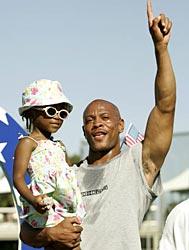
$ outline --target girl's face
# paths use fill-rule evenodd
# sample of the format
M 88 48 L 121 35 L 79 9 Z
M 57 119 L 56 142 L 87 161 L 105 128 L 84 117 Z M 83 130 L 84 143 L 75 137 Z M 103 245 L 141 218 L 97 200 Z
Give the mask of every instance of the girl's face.
M 63 118 L 66 117 L 67 113 L 65 109 L 63 104 L 55 104 L 57 105 L 52 105 L 40 107 L 35 109 L 33 109 L 34 113 L 33 125 L 34 129 L 38 129 L 41 131 L 48 133 L 55 133 L 59 130 L 63 123 Z M 47 109 L 47 107 L 52 107 L 52 109 Z M 60 112 L 58 111 L 63 110 Z M 45 108 L 44 110 L 42 109 Z

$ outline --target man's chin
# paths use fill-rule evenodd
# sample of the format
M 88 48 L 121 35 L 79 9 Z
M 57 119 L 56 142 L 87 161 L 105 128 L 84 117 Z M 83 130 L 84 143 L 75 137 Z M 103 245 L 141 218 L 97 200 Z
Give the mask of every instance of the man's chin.
M 107 145 L 101 144 L 96 144 L 91 147 L 93 151 L 94 152 L 98 153 L 106 151 L 108 151 L 109 147 L 108 149 Z

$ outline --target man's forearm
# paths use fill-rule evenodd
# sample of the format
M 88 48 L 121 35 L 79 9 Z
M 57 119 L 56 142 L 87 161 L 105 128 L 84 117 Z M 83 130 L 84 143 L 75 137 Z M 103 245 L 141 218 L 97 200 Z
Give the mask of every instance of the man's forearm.
M 155 88 L 156 104 L 161 111 L 164 112 L 170 112 L 174 111 L 175 107 L 176 97 L 176 84 L 175 77 L 171 61 L 168 50 L 168 48 L 164 46 L 166 45 L 163 45 L 155 47 L 156 58 L 157 64 L 157 73 L 155 83 Z
M 61 222 L 53 227 L 49 227 L 41 229 L 35 229 L 25 222 L 21 225 L 21 230 L 20 237 L 23 242 L 31 246 L 36 247 L 44 247 L 52 249 L 54 248 L 55 250 L 62 249 L 66 250 L 71 248 L 72 250 L 75 247 L 79 246 L 81 238 L 80 237 L 81 231 L 83 230 L 77 217 L 67 217 Z M 52 246 L 54 247 L 49 247 Z
M 21 240 L 26 244 L 35 247 L 44 247 L 48 245 L 49 244 L 49 240 L 48 235 L 46 231 L 46 228 L 40 229 L 34 229 L 26 223 L 25 222 L 21 225 L 21 229 L 20 236 Z

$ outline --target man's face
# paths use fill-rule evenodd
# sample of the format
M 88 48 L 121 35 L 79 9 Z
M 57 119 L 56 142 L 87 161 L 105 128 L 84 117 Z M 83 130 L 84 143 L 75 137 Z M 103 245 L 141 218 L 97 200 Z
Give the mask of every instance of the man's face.
M 120 116 L 118 109 L 112 104 L 106 101 L 102 100 L 96 100 L 89 104 L 84 113 L 83 120 L 84 125 L 83 126 L 84 135 L 88 142 L 91 150 L 97 152 L 103 151 L 107 151 L 113 148 L 118 146 L 120 142 L 119 138 L 119 134 L 123 131 L 124 127 L 124 123 Z

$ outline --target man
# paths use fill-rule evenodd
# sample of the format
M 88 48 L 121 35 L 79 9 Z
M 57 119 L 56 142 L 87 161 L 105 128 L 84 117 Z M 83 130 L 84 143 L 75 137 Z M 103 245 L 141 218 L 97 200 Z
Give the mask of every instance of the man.
M 168 51 L 168 46 L 172 24 L 170 20 L 162 14 L 155 18 L 153 16 L 151 1 L 147 1 L 147 11 L 149 27 L 154 45 L 157 64 L 157 73 L 155 81 L 155 105 L 150 114 L 147 123 L 143 144 L 140 143 L 124 152 L 120 152 L 120 140 L 119 135 L 124 129 L 124 122 L 120 115 L 118 108 L 113 104 L 107 101 L 98 99 L 91 102 L 84 111 L 83 118 L 83 127 L 84 135 L 89 145 L 89 153 L 87 159 L 83 161 L 78 169 L 77 173 L 87 213 L 81 227 L 78 222 L 77 218 L 67 218 L 60 224 L 52 228 L 46 228 L 42 230 L 34 231 L 25 224 L 22 225 L 21 236 L 22 240 L 28 244 L 36 246 L 48 246 L 47 249 L 71 249 L 80 245 L 82 250 L 141 250 L 139 228 L 145 214 L 154 198 L 159 194 L 161 188 L 159 172 L 170 146 L 172 138 L 176 95 L 175 79 Z
M 189 199 L 187 199 L 176 206 L 170 213 L 167 218 L 162 237 L 160 241 L 160 245 L 159 250 L 188 250 L 189 248 Z

